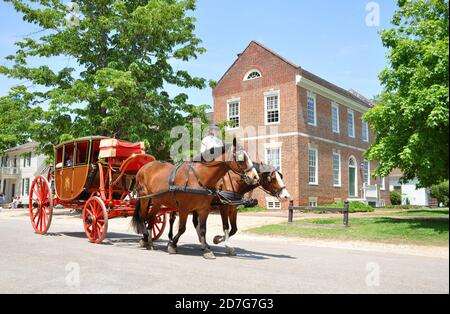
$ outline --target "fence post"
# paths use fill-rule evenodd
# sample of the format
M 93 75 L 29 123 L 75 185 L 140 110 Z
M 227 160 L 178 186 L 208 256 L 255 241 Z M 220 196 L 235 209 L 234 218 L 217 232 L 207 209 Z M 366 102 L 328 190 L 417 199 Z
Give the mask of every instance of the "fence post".
M 291 224 L 293 223 L 293 211 L 294 203 L 292 199 L 289 203 L 289 208 L 288 219 L 288 223 Z
M 349 201 L 347 201 L 349 200 L 345 201 L 344 206 L 344 224 L 347 228 L 349 225 Z

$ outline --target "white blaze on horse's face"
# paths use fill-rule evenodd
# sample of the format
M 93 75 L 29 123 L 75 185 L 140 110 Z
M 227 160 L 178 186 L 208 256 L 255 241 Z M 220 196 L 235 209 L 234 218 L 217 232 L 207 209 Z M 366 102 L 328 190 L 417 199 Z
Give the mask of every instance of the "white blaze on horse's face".
M 247 152 L 244 152 L 247 162 L 247 169 L 251 169 L 250 170 L 247 174 L 248 177 L 252 180 L 252 184 L 256 184 L 259 182 L 260 178 L 258 173 L 254 166 L 254 165 Z
M 287 189 L 288 188 L 284 188 L 281 192 L 279 196 L 279 199 L 282 201 L 288 201 L 291 197 Z M 282 179 L 279 173 L 277 171 L 276 174 L 276 178 L 277 182 L 280 187 L 285 187 L 284 181 Z

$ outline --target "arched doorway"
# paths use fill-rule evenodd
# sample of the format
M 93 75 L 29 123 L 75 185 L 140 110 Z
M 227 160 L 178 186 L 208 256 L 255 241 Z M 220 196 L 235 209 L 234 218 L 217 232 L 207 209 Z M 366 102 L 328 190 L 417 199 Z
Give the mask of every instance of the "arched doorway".
M 354 198 L 358 196 L 357 183 L 358 185 L 357 178 L 357 163 L 355 157 L 351 156 L 349 160 L 348 167 L 348 178 L 349 192 L 349 196 L 350 198 Z

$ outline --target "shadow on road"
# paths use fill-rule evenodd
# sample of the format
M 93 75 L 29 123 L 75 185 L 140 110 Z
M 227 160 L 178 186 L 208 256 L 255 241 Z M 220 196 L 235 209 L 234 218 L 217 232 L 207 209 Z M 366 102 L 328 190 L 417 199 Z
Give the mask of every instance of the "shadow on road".
M 253 251 L 235 247 L 237 256 L 230 257 L 227 254 L 224 247 L 218 246 L 211 246 L 211 248 L 217 257 L 222 257 L 238 259 L 257 260 L 264 260 L 273 258 L 286 259 L 297 259 L 289 255 L 281 254 L 275 254 Z M 102 245 L 109 245 L 124 248 L 137 249 L 146 250 L 139 246 L 140 236 L 121 233 L 114 233 L 112 232 L 107 234 L 107 237 Z M 184 244 L 178 246 L 178 255 L 195 256 L 202 256 L 201 246 L 198 244 Z M 87 239 L 85 232 L 64 232 L 60 233 L 55 233 L 51 236 L 59 236 L 64 235 L 64 236 Z M 160 251 L 167 252 L 168 240 L 159 240 L 154 242 L 155 251 Z

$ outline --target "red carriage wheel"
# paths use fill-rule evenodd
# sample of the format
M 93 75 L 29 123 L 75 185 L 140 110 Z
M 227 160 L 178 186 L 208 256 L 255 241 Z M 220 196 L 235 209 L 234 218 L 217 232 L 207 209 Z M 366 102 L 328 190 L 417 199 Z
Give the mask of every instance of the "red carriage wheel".
M 52 219 L 53 207 L 53 201 L 49 182 L 44 176 L 39 176 L 34 179 L 30 189 L 29 198 L 29 209 L 31 222 L 35 232 L 42 235 L 46 234 L 50 227 Z
M 152 227 L 152 241 L 157 241 L 163 234 L 166 224 L 166 214 L 165 212 L 161 212 L 156 215 L 155 220 Z
M 85 205 L 83 209 L 82 216 L 85 232 L 90 242 L 94 243 L 99 244 L 103 241 L 106 235 L 108 226 L 108 216 L 105 205 L 101 198 L 95 196 L 90 198 Z

